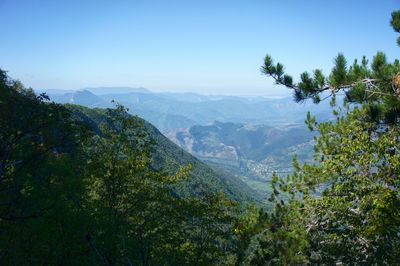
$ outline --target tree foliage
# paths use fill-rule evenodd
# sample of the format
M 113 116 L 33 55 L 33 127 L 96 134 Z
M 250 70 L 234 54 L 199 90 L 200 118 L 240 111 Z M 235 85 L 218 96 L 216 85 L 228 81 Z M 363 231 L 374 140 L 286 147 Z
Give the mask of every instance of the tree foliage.
M 123 106 L 118 105 L 113 109 L 92 111 L 102 121 L 95 124 L 80 118 L 80 114 L 72 112 L 64 106 L 50 102 L 46 95 L 36 96 L 32 90 L 24 88 L 21 83 L 11 80 L 2 70 L 0 84 L 0 160 L 0 260 L 3 265 L 58 264 L 85 265 L 187 265 L 234 264 L 237 260 L 235 244 L 239 239 L 232 234 L 236 220 L 239 216 L 239 205 L 220 192 L 199 187 L 196 194 L 182 195 L 175 190 L 181 182 L 186 182 L 192 165 L 181 165 L 179 170 L 173 173 L 154 166 L 153 159 L 153 142 L 142 120 L 129 114 Z
M 334 59 L 334 66 L 329 75 L 324 75 L 321 69 L 317 69 L 310 73 L 306 71 L 301 74 L 299 82 L 294 82 L 292 76 L 285 73 L 283 64 L 279 63 L 275 64 L 271 56 L 267 54 L 264 60 L 264 64 L 261 68 L 262 73 L 274 79 L 277 84 L 283 85 L 293 90 L 294 94 L 294 101 L 299 102 L 310 99 L 317 103 L 324 99 L 342 92 L 345 94 L 345 98 L 348 102 L 368 105 L 368 113 L 374 122 L 395 123 L 399 123 L 400 119 L 400 64 L 398 58 L 392 63 L 388 62 L 386 56 L 383 52 L 377 52 L 370 63 L 365 56 L 359 61 L 355 59 L 353 64 L 349 65 L 344 55 L 339 53 Z M 400 32 L 400 14 L 398 10 L 392 13 L 391 24 L 396 32 Z
M 340 263 L 355 265 L 397 265 L 400 252 L 400 137 L 400 97 L 399 82 L 400 68 L 398 59 L 390 64 L 382 52 L 377 52 L 370 64 L 364 56 L 360 65 L 357 60 L 349 67 L 343 54 L 339 54 L 334 61 L 334 66 L 329 76 L 324 76 L 320 70 L 315 70 L 311 76 L 307 71 L 301 74 L 299 83 L 294 83 L 292 77 L 284 73 L 283 64 L 274 64 L 271 57 L 267 55 L 262 69 L 263 73 L 273 78 L 276 82 L 293 90 L 296 102 L 312 99 L 316 103 L 322 100 L 322 96 L 331 98 L 335 120 L 317 124 L 315 117 L 308 115 L 306 122 L 311 130 L 317 130 L 320 134 L 316 137 L 315 152 L 315 163 L 307 163 L 300 165 L 294 159 L 294 173 L 284 178 L 275 175 L 272 182 L 273 190 L 270 200 L 276 203 L 266 228 L 257 239 L 258 246 L 253 252 L 253 260 L 260 264 L 272 263 L 281 265 L 296 264 L 307 264 L 330 265 Z M 391 25 L 399 33 L 400 12 L 396 11 L 392 13 Z M 337 105 L 335 96 L 342 91 L 345 95 L 343 108 Z M 285 201 L 281 200 L 281 194 L 289 195 L 289 200 Z

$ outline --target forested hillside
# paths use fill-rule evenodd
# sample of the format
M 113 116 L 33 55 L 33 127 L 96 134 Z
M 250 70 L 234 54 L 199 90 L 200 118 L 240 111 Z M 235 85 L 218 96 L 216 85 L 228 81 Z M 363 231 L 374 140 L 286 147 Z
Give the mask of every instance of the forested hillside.
M 51 99 L 58 103 L 75 104 L 93 108 L 109 108 L 113 106 L 112 101 L 116 101 L 129 108 L 129 112 L 149 121 L 171 140 L 190 153 L 210 166 L 224 178 L 228 178 L 235 183 L 233 187 L 241 187 L 240 180 L 245 181 L 246 184 L 262 193 L 271 193 L 270 184 L 272 173 L 277 172 L 283 174 L 292 172 L 292 156 L 297 155 L 300 161 L 312 160 L 313 138 L 314 134 L 310 134 L 303 122 L 308 110 L 318 115 L 318 120 L 325 121 L 333 118 L 328 101 L 318 106 L 310 102 L 300 105 L 294 105 L 291 97 L 279 99 L 269 99 L 261 97 L 249 97 L 214 95 L 203 95 L 192 93 L 155 93 L 144 89 L 112 87 L 103 88 L 87 88 L 83 90 L 68 92 L 48 90 Z M 248 187 L 243 183 L 244 190 Z
M 251 198 L 249 189 L 245 190 L 245 185 L 227 176 L 222 177 L 161 135 L 154 127 L 139 118 L 129 115 L 124 107 L 118 105 L 112 109 L 91 109 L 71 105 L 67 107 L 51 102 L 46 95 L 36 95 L 1 71 L 0 82 L 0 115 L 1 127 L 0 186 L 1 192 L 0 204 L 0 260 L 3 265 L 39 265 L 46 264 L 101 265 L 130 264 L 153 265 L 233 264 L 243 252 L 237 245 L 243 241 L 237 228 L 246 211 L 242 203 Z
M 183 150 L 173 143 L 163 135 L 154 126 L 138 117 L 134 117 L 145 127 L 148 138 L 154 142 L 150 151 L 152 156 L 151 167 L 169 174 L 173 174 L 179 170 L 181 166 L 190 165 L 191 169 L 188 174 L 188 178 L 177 184 L 174 188 L 176 193 L 181 196 L 202 194 L 205 191 L 224 192 L 230 199 L 242 202 L 258 202 L 262 201 L 262 197 L 255 191 L 251 189 L 243 182 L 238 178 L 230 174 L 221 172 L 217 172 L 188 153 Z M 94 132 L 99 133 L 100 129 L 102 123 L 109 123 L 106 109 L 91 109 L 76 105 L 67 105 L 66 107 L 72 112 L 72 116 L 75 120 L 83 122 L 86 125 Z

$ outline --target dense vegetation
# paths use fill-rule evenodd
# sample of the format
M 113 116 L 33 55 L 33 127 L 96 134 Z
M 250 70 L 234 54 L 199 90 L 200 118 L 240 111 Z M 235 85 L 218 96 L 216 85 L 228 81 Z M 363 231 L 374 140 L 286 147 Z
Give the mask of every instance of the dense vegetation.
M 19 82 L 11 80 L 2 70 L 0 84 L 1 159 L 0 164 L 0 260 L 2 265 L 52 264 L 95 265 L 135 264 L 148 265 L 188 265 L 233 264 L 238 256 L 237 243 L 241 242 L 241 237 L 234 232 L 241 218 L 241 205 L 226 196 L 221 187 L 211 183 L 195 180 L 191 183 L 186 180 L 197 178 L 188 173 L 200 163 L 196 160 L 191 164 L 183 164 L 174 170 L 175 161 L 170 160 L 169 170 L 157 166 L 169 164 L 162 155 L 155 159 L 153 155 L 155 142 L 142 120 L 129 114 L 122 106 L 105 110 L 93 110 L 76 106 L 63 106 L 49 101 L 45 95 L 36 96 L 32 91 L 23 87 Z M 204 176 L 211 175 L 204 171 Z
M 369 65 L 367 58 L 348 67 L 344 55 L 339 55 L 329 76 L 325 77 L 320 70 L 315 70 L 313 76 L 305 72 L 297 84 L 285 73 L 282 63 L 274 64 L 270 56 L 266 56 L 262 72 L 294 91 L 296 102 L 310 98 L 317 103 L 329 92 L 336 120 L 319 123 L 309 114 L 306 121 L 310 129 L 318 131 L 315 148 L 315 163 L 300 164 L 294 159 L 294 173 L 286 177 L 273 176 L 271 200 L 274 208 L 266 212 L 253 206 L 245 207 L 210 182 L 201 183 L 197 179 L 189 189 L 186 182 L 191 179 L 190 172 L 195 165 L 160 155 L 154 147 L 159 139 L 153 137 L 144 121 L 128 114 L 125 108 L 118 105 L 112 109 L 95 110 L 74 106 L 65 106 L 51 102 L 46 95 L 36 95 L 0 70 L 0 264 L 5 265 L 275 265 L 398 265 L 400 250 L 400 66 L 399 60 L 389 63 L 382 52 L 378 52 Z M 396 32 L 400 32 L 400 11 L 393 12 L 391 23 Z M 337 105 L 335 96 L 339 92 L 346 94 L 343 106 Z
M 143 126 L 146 133 L 146 138 L 150 138 L 152 143 L 149 151 L 151 155 L 151 168 L 161 170 L 168 174 L 172 175 L 179 170 L 181 166 L 192 165 L 191 171 L 188 172 L 188 177 L 174 185 L 174 191 L 181 196 L 197 195 L 204 190 L 222 191 L 231 199 L 238 201 L 261 201 L 260 197 L 244 183 L 240 179 L 228 174 L 215 171 L 199 160 L 187 152 L 181 149 L 158 131 L 154 126 L 138 117 L 135 117 L 139 124 Z M 68 104 L 66 106 L 71 113 L 74 119 L 82 122 L 88 126 L 93 132 L 100 132 L 99 126 L 104 122 L 108 123 L 107 118 L 107 109 L 92 109 L 81 106 Z M 144 136 L 138 136 L 140 139 Z
M 250 261 L 254 264 L 266 264 L 270 263 L 279 265 L 304 264 L 332 265 L 336 264 L 361 265 L 398 265 L 400 254 L 400 80 L 400 66 L 399 59 L 390 64 L 382 52 L 378 52 L 370 64 L 364 56 L 360 65 L 357 60 L 349 67 L 344 56 L 340 54 L 335 58 L 335 65 L 328 77 L 324 76 L 320 70 L 315 70 L 312 75 L 306 72 L 302 74 L 300 83 L 294 83 L 292 77 L 284 73 L 284 67 L 281 63 L 274 64 L 271 57 L 267 55 L 262 69 L 263 73 L 274 78 L 276 82 L 294 90 L 295 101 L 303 101 L 310 98 L 317 103 L 324 97 L 332 96 L 331 102 L 337 117 L 336 121 L 317 123 L 314 117 L 308 114 L 307 123 L 311 130 L 318 130 L 320 135 L 316 138 L 315 153 L 316 164 L 308 164 L 300 165 L 294 160 L 295 173 L 285 178 L 275 176 L 273 180 L 273 193 L 269 199 L 275 203 L 275 207 L 266 223 L 266 229 L 254 240 L 256 244 Z M 396 32 L 400 32 L 400 10 L 392 13 L 391 24 Z M 337 106 L 335 96 L 339 93 L 345 93 L 345 101 L 343 106 Z M 288 194 L 291 198 L 287 202 L 280 201 L 280 193 Z M 354 102 L 353 108 L 348 108 Z

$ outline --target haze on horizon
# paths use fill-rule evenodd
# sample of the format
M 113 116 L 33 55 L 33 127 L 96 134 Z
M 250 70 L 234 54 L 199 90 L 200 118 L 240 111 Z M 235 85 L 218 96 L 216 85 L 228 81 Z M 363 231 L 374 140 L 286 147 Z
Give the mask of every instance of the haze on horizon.
M 371 59 L 377 48 L 386 53 L 391 61 L 399 49 L 394 44 L 396 35 L 388 25 L 391 11 L 399 7 L 399 0 L 376 1 L 279 1 L 93 1 L 44 1 L 0 0 L 0 20 L 3 40 L 0 44 L 0 68 L 7 70 L 10 76 L 35 89 L 78 89 L 87 87 L 114 86 L 142 87 L 155 91 L 194 92 L 204 94 L 258 95 L 271 96 L 287 96 L 289 91 L 273 85 L 273 81 L 262 76 L 259 70 L 266 52 L 285 65 L 287 71 L 297 77 L 301 71 L 322 68 L 327 74 L 332 66 L 331 62 L 338 52 L 343 52 L 350 62 L 355 58 L 360 58 L 364 55 Z

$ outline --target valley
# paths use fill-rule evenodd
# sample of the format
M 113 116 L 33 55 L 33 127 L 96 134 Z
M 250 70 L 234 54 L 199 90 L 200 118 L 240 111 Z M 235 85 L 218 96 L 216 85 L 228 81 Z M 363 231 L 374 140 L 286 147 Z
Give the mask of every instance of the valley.
M 192 93 L 156 93 L 143 88 L 115 87 L 101 87 L 99 88 L 88 88 L 77 91 L 50 90 L 38 92 L 46 92 L 54 102 L 76 104 L 92 108 L 105 108 L 114 106 L 113 101 L 127 107 L 131 113 L 139 116 L 152 124 L 174 143 L 210 166 L 216 171 L 240 180 L 255 190 L 265 195 L 269 195 L 271 191 L 270 181 L 273 171 L 282 175 L 291 173 L 293 156 L 297 156 L 299 162 L 312 161 L 314 135 L 309 131 L 304 123 L 304 119 L 309 111 L 323 121 L 332 118 L 331 111 L 328 102 L 317 105 L 310 102 L 306 102 L 300 105 L 293 103 L 292 98 L 271 99 L 262 97 L 227 96 L 221 95 L 203 95 Z
M 276 126 L 256 125 L 246 125 L 235 123 L 224 123 L 216 121 L 210 125 L 203 126 L 197 125 L 187 129 L 169 132 L 168 137 L 177 144 L 198 158 L 212 166 L 221 168 L 237 176 L 253 188 L 259 190 L 266 192 L 270 192 L 270 186 L 269 182 L 273 172 L 285 175 L 291 173 L 291 165 L 293 156 L 297 156 L 300 162 L 311 161 L 313 152 L 313 136 L 304 125 L 298 124 Z

